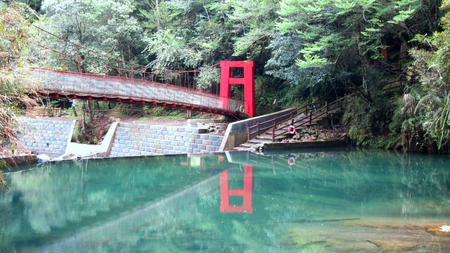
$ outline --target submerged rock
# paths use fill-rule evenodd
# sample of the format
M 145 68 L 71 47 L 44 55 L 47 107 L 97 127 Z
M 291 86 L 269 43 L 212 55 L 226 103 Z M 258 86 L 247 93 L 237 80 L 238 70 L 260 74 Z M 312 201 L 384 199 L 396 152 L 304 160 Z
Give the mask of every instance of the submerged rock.
M 418 248 L 419 247 L 418 243 L 409 241 L 400 241 L 380 240 L 368 240 L 370 243 L 375 244 L 380 252 L 405 252 L 414 250 Z

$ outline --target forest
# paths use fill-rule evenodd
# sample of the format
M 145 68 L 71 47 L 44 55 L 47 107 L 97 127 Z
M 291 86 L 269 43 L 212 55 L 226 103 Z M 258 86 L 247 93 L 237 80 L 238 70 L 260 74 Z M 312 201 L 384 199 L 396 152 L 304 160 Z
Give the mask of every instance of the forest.
M 86 64 L 91 61 L 108 65 L 132 63 L 155 71 L 172 70 L 202 70 L 195 88 L 212 91 L 216 90 L 219 80 L 218 63 L 222 60 L 251 60 L 255 62 L 256 107 L 258 115 L 318 102 L 331 101 L 348 95 L 346 107 L 339 124 L 347 127 L 353 143 L 362 146 L 398 149 L 414 152 L 448 153 L 450 138 L 450 103 L 449 0 L 247 0 L 38 0 L 8 1 L 2 0 L 0 6 L 0 147 L 14 145 L 19 132 L 17 114 L 23 104 L 34 102 L 25 96 L 36 89 L 23 72 L 23 68 L 33 66 L 73 70 L 80 69 L 89 73 L 108 74 L 106 69 Z M 51 54 L 51 50 L 78 57 L 65 60 L 61 54 Z

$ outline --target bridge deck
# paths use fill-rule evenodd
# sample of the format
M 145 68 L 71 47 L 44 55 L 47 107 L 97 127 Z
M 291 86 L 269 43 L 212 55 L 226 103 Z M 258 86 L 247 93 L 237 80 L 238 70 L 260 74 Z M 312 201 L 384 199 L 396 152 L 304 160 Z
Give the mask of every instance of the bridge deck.
M 130 103 L 149 104 L 157 106 L 161 106 L 213 113 L 227 115 L 243 116 L 244 102 L 228 98 L 224 98 L 211 93 L 189 88 L 146 80 L 116 76 L 90 74 L 66 71 L 58 71 L 42 69 L 31 69 L 30 75 L 39 85 L 39 94 L 51 97 L 65 97 L 73 99 L 92 99 Z

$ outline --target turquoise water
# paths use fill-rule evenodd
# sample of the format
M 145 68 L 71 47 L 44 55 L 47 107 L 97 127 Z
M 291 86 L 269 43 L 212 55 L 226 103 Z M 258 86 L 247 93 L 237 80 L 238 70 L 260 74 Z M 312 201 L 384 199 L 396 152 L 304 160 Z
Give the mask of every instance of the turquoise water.
M 441 156 L 395 153 L 385 151 L 328 149 L 324 150 L 301 150 L 261 154 L 238 152 L 199 156 L 168 156 L 71 161 L 43 164 L 16 172 L 4 173 L 11 190 L 0 195 L 0 252 L 305 252 L 450 252 L 450 240 L 445 225 L 450 225 L 450 160 L 448 156 Z

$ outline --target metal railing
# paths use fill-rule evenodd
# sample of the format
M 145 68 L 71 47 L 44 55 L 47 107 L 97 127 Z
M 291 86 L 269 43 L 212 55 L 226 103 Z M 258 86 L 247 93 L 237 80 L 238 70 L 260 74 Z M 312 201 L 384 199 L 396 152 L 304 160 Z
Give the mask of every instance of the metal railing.
M 72 98 L 83 97 L 90 99 L 97 99 L 110 100 L 117 99 L 117 101 L 133 103 L 145 103 L 163 105 L 168 104 L 182 108 L 205 111 L 206 108 L 213 112 L 219 112 L 242 113 L 248 106 L 243 101 L 221 97 L 215 94 L 192 88 L 160 83 L 152 81 L 123 77 L 92 74 L 66 71 L 56 71 L 44 69 L 30 69 L 30 74 L 36 81 L 39 85 L 40 92 L 49 94 L 53 93 L 59 96 Z

